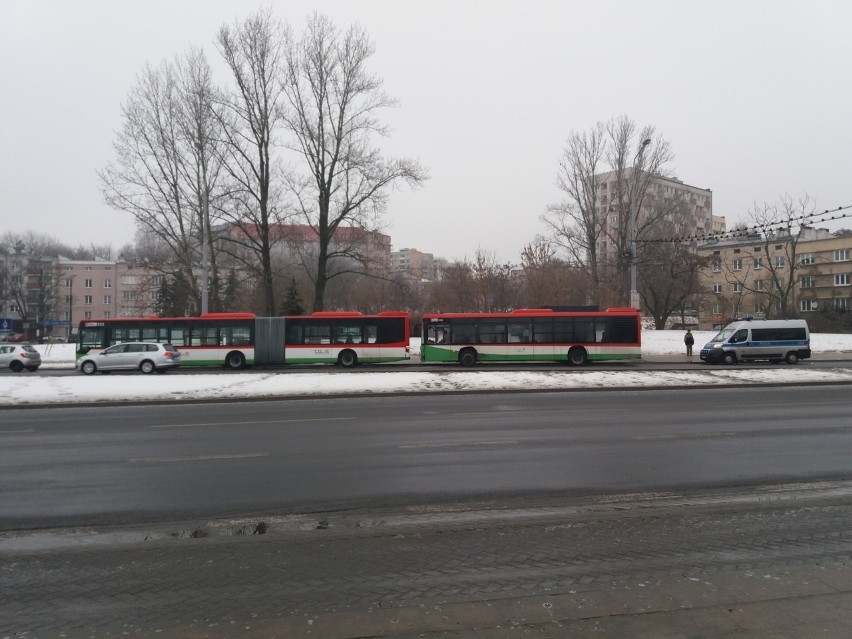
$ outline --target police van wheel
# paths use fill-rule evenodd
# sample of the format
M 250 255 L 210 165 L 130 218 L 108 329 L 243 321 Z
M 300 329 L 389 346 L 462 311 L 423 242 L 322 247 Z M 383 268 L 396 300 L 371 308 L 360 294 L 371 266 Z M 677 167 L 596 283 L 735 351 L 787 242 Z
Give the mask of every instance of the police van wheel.
M 798 363 L 799 359 L 797 353 L 793 352 L 791 352 L 787 354 L 786 358 L 785 358 L 787 363 L 792 365 Z
M 737 363 L 737 356 L 733 353 L 725 353 L 722 357 L 722 363 L 726 365 L 732 365 Z

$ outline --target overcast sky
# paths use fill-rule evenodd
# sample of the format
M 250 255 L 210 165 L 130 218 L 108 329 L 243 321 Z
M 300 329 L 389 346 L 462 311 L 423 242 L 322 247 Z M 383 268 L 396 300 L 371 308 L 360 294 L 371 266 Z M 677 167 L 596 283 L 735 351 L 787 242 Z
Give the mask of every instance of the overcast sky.
M 421 190 L 394 193 L 385 221 L 395 249 L 415 248 L 451 259 L 469 257 L 480 247 L 503 261 L 517 262 L 523 245 L 544 230 L 539 217 L 561 195 L 554 185 L 560 154 L 568 134 L 624 113 L 640 125 L 654 124 L 677 154 L 671 170 L 686 183 L 713 190 L 713 213 L 726 216 L 729 228 L 746 217 L 756 202 L 775 201 L 781 194 L 810 195 L 821 210 L 852 204 L 852 3 L 847 0 L 615 1 L 582 2 L 434 0 L 428 2 L 348 0 L 304 2 L 271 2 L 274 12 L 301 32 L 305 16 L 317 9 L 343 28 L 356 21 L 365 27 L 377 46 L 371 67 L 400 106 L 383 114 L 394 134 L 383 146 L 392 154 L 418 158 L 433 176 Z M 134 238 L 131 216 L 105 206 L 95 174 L 112 159 L 112 140 L 121 123 L 120 108 L 142 67 L 183 53 L 191 43 L 205 48 L 212 63 L 220 64 L 212 43 L 217 28 L 270 3 L 230 0 L 51 0 L 0 0 L 0 232 L 36 230 L 71 244 L 110 243 L 117 248 Z M 841 220 L 828 228 L 852 227 L 852 220 Z

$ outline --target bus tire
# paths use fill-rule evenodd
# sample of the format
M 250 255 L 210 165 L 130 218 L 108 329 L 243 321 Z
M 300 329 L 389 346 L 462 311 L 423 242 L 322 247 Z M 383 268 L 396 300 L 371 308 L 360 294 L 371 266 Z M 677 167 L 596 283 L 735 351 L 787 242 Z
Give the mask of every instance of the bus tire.
M 798 363 L 799 359 L 798 354 L 792 351 L 787 354 L 785 359 L 787 363 L 793 365 Z
M 245 367 L 245 358 L 241 352 L 237 351 L 233 351 L 228 354 L 225 359 L 225 368 L 232 370 L 239 370 Z
M 144 374 L 150 374 L 154 373 L 155 369 L 154 363 L 150 360 L 143 360 L 139 366 L 139 370 Z
M 82 372 L 87 375 L 92 375 L 98 370 L 94 362 L 90 361 L 87 361 L 82 364 L 81 369 Z
M 471 348 L 467 348 L 462 350 L 459 354 L 459 362 L 461 366 L 470 367 L 475 366 L 478 359 L 476 350 Z
M 721 362 L 726 365 L 733 365 L 737 363 L 737 357 L 734 353 L 730 352 L 726 352 L 722 355 Z
M 355 352 L 349 349 L 346 349 L 341 352 L 338 357 L 338 363 L 341 367 L 346 368 L 351 368 L 357 365 L 357 356 Z
M 568 363 L 573 366 L 582 366 L 588 363 L 588 358 L 586 350 L 581 347 L 574 347 L 569 350 L 567 357 Z

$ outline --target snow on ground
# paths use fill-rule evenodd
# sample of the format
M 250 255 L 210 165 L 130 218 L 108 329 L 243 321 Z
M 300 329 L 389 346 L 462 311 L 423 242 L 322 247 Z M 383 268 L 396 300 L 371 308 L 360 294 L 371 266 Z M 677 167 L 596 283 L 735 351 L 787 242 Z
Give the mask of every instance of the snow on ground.
M 662 371 L 637 369 L 633 363 L 624 363 L 622 371 L 597 371 L 593 365 L 580 369 L 542 364 L 542 370 L 517 372 L 496 370 L 486 365 L 456 372 L 411 372 L 407 371 L 373 372 L 367 366 L 358 371 L 326 375 L 279 369 L 255 373 L 143 376 L 135 374 L 49 376 L 23 372 L 18 374 L 4 372 L 0 377 L 0 406 L 42 405 L 118 401 L 171 401 L 235 398 L 259 398 L 337 394 L 369 395 L 374 393 L 435 392 L 501 390 L 538 390 L 705 386 L 740 384 L 852 382 L 852 370 L 843 368 L 809 368 L 806 364 L 769 366 L 752 369 L 702 365 L 697 354 L 702 345 L 711 339 L 715 332 L 695 331 L 695 370 Z M 682 331 L 643 331 L 643 357 L 659 361 L 686 361 Z M 812 334 L 811 343 L 815 359 L 852 359 L 852 335 Z M 74 367 L 74 345 L 54 344 L 36 346 L 43 355 L 43 369 Z M 411 348 L 413 355 L 419 351 L 419 339 L 412 339 Z

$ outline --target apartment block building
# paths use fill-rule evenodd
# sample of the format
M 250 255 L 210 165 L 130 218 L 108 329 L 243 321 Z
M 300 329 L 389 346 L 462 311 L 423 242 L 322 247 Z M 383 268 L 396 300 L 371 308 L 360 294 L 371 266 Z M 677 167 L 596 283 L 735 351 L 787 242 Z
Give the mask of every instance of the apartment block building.
M 401 273 L 421 281 L 435 281 L 439 278 L 441 270 L 446 266 L 446 260 L 439 258 L 435 258 L 433 254 L 422 252 L 416 249 L 405 248 L 391 253 L 391 268 L 396 273 Z
M 653 175 L 637 212 L 637 227 L 642 228 L 652 219 L 657 219 L 661 236 L 676 234 L 680 237 L 694 237 L 698 238 L 725 231 L 726 226 L 725 217 L 713 215 L 712 190 L 687 184 L 676 178 Z M 622 217 L 632 207 L 627 192 L 633 178 L 632 169 L 628 169 L 620 175 L 614 171 L 598 175 L 597 213 L 605 222 L 605 228 L 612 233 L 623 221 Z M 599 254 L 613 258 L 617 249 L 610 237 L 602 237 L 598 248 Z
M 832 233 L 825 229 L 804 228 L 794 237 L 756 234 L 707 242 L 698 247 L 699 254 L 711 258 L 711 267 L 701 272 L 701 287 L 704 292 L 699 322 L 701 328 L 708 329 L 740 316 L 768 317 L 787 316 L 807 319 L 822 310 L 831 309 L 845 313 L 849 312 L 852 295 L 852 235 Z

